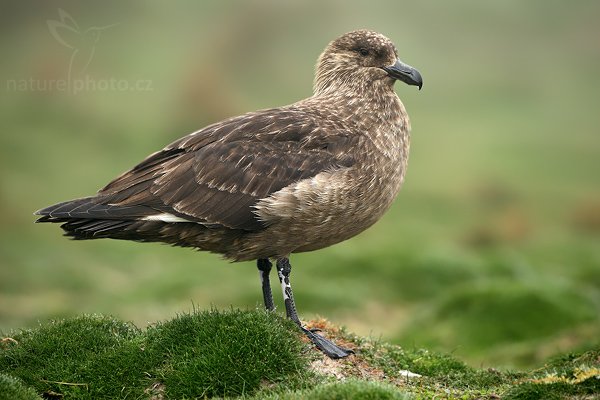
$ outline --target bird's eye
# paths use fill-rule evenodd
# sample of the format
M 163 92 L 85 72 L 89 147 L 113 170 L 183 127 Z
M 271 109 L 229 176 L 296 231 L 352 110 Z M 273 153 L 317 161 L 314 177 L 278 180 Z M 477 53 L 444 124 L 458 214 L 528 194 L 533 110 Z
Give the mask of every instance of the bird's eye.
M 369 50 L 365 48 L 361 48 L 360 50 L 359 48 L 359 52 L 361 56 L 365 56 L 365 57 L 369 55 Z

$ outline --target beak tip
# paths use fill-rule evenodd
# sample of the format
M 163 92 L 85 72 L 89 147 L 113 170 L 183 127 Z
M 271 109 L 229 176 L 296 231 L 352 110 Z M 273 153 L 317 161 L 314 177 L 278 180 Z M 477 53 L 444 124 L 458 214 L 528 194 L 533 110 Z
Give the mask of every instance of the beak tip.
M 419 71 L 415 69 L 413 69 L 413 76 L 416 87 L 417 85 L 420 92 L 421 88 L 422 90 L 423 84 L 423 80 L 421 75 Z
M 395 64 L 390 66 L 382 67 L 388 74 L 388 75 L 394 79 L 400 80 L 409 85 L 417 86 L 421 91 L 423 84 L 422 76 L 419 71 L 412 67 L 403 63 L 398 59 Z

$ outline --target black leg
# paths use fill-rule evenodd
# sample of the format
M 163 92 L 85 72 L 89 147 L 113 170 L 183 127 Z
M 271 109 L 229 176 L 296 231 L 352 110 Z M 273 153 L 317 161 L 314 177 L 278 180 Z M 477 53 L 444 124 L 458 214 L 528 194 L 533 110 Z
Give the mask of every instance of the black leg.
M 270 280 L 269 276 L 272 266 L 271 262 L 267 259 L 257 259 L 257 267 L 259 271 L 262 289 L 265 308 L 269 311 L 273 311 L 275 307 L 274 306 L 273 298 L 270 284 Z
M 337 359 L 346 357 L 354 352 L 351 350 L 342 348 L 325 338 L 303 327 L 298 316 L 293 296 L 290 280 L 291 266 L 288 258 L 282 258 L 277 260 L 277 269 L 278 275 L 282 289 L 285 305 L 287 317 L 297 324 L 298 326 L 313 343 L 330 358 Z
M 287 317 L 297 324 L 300 327 L 302 327 L 296 309 L 289 277 L 291 272 L 291 266 L 288 258 L 277 259 L 277 268 L 278 276 L 281 286 L 285 304 L 286 312 Z

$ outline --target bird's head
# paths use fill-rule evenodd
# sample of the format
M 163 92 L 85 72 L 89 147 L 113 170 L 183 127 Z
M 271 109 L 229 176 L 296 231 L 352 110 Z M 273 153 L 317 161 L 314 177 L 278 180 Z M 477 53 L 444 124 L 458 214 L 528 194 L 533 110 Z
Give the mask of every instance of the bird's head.
M 314 87 L 315 93 L 320 93 L 351 88 L 366 88 L 378 83 L 391 88 L 396 80 L 400 80 L 408 84 L 417 86 L 421 88 L 423 83 L 420 73 L 414 68 L 400 61 L 396 48 L 390 39 L 376 32 L 365 30 L 358 30 L 344 34 L 330 43 L 322 53 L 317 63 Z

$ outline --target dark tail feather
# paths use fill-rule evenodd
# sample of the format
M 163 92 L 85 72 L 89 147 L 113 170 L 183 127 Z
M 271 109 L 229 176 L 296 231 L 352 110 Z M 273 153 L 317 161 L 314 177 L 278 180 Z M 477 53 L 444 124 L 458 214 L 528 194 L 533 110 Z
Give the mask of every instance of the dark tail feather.
M 157 213 L 158 211 L 148 206 L 140 205 L 113 205 L 107 202 L 110 200 L 99 197 L 88 197 L 59 203 L 37 211 L 33 214 L 43 216 L 35 222 L 62 222 L 73 219 L 97 219 L 120 220 L 131 220 L 140 219 Z
M 88 197 L 59 203 L 37 211 L 34 214 L 41 216 L 36 222 L 45 223 L 43 222 L 62 223 L 61 228 L 65 231 L 65 235 L 77 239 L 118 238 L 136 240 L 134 233 L 135 227 L 144 223 L 143 218 L 158 211 L 146 206 L 121 206 L 102 203 L 102 197 Z
M 62 223 L 61 228 L 65 231 L 65 235 L 76 240 L 84 240 L 106 238 L 137 240 L 133 236 L 135 229 L 132 229 L 134 226 L 140 224 L 140 221 L 134 220 L 121 221 L 117 220 L 75 219 Z
M 87 198 L 84 198 L 67 201 L 59 203 L 53 205 L 39 210 L 33 214 L 43 216 L 35 222 L 61 222 L 52 220 L 54 219 L 59 219 L 70 218 L 74 216 L 70 213 L 75 213 L 77 209 L 88 207 L 94 204 L 92 196 Z

